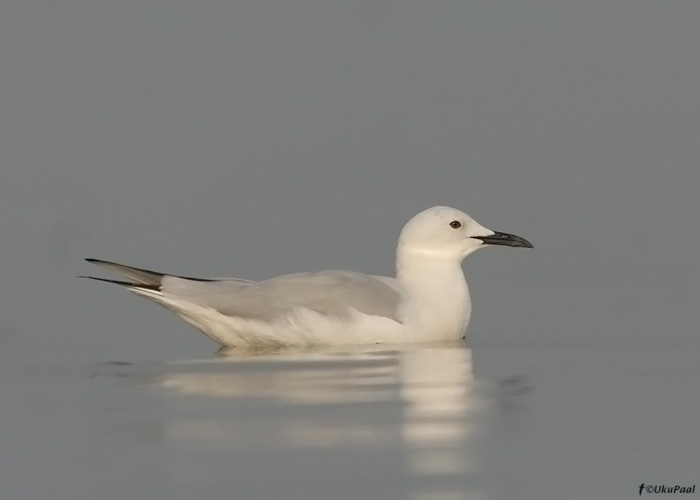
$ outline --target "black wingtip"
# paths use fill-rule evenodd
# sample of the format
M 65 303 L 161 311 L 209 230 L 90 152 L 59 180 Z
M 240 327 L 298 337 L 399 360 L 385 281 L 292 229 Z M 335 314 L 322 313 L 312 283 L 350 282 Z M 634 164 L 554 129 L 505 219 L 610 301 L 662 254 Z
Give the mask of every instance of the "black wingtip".
M 91 258 L 85 258 L 84 260 L 92 264 L 101 265 L 106 264 L 107 266 L 111 266 L 139 272 L 152 276 L 154 280 L 157 278 L 161 278 L 164 276 L 173 276 L 191 281 L 204 282 L 216 282 L 221 280 L 217 279 L 201 278 L 178 275 L 171 275 L 151 270 L 129 266 L 106 260 Z M 122 282 L 87 276 L 83 277 L 105 281 L 123 284 L 126 282 Z M 149 288 L 153 285 L 143 285 L 139 283 L 133 283 L 126 286 L 135 286 L 143 288 Z
M 115 284 L 122 286 L 131 288 L 135 288 L 155 290 L 160 290 L 160 287 L 157 285 L 147 285 L 138 283 L 115 280 L 102 278 L 91 276 L 82 276 L 82 275 L 78 278 L 83 278 Z
M 135 283 L 116 280 L 108 279 L 97 277 L 84 275 L 80 275 L 79 278 L 89 279 L 99 281 L 116 284 L 123 286 L 137 286 L 139 285 Z

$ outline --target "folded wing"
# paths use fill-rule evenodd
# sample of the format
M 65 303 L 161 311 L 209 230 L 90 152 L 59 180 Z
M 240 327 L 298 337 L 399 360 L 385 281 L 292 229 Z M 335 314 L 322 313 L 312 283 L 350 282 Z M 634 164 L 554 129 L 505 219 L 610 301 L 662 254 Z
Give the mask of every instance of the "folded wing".
M 259 282 L 248 281 L 236 278 L 205 279 L 190 277 L 175 276 L 107 261 L 92 259 L 86 260 L 128 278 L 129 282 L 90 277 L 89 278 L 116 283 L 127 287 L 134 292 L 162 304 L 167 302 L 171 307 L 178 303 L 188 303 L 212 309 L 226 316 L 233 316 L 255 320 L 270 321 L 300 308 L 306 308 L 322 314 L 342 318 L 351 316 L 355 312 L 385 317 L 399 321 L 397 310 L 401 298 L 399 285 L 395 279 L 337 270 L 285 275 Z
M 227 280 L 203 282 L 164 275 L 161 286 L 161 293 L 168 298 L 185 301 L 204 307 L 212 308 L 225 315 L 267 321 L 298 308 L 307 308 L 322 314 L 340 317 L 348 317 L 355 311 L 366 314 L 382 316 L 397 320 L 397 307 L 401 298 L 396 284 L 392 279 L 342 271 L 321 271 L 323 272 L 285 275 L 260 282 L 242 282 Z

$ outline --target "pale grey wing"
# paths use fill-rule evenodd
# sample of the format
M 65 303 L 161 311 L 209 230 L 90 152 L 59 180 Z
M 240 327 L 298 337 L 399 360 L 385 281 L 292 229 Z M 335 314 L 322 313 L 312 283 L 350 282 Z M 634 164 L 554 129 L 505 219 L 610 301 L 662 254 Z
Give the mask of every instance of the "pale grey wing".
M 399 286 L 392 279 L 342 271 L 324 271 L 322 272 L 285 275 L 256 283 L 247 283 L 228 281 L 199 282 L 168 276 L 163 277 L 161 290 L 164 295 L 177 299 L 183 299 L 198 305 L 215 309 L 223 314 L 253 319 L 270 320 L 301 307 L 307 308 L 323 314 L 346 318 L 354 310 L 367 314 L 397 319 L 397 310 L 400 300 Z

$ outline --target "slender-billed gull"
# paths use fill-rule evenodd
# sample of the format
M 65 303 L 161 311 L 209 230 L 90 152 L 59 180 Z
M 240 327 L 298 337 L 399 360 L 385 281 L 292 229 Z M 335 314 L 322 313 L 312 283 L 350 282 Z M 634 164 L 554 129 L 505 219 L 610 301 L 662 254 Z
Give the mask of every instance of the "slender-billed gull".
M 124 276 L 129 281 L 116 281 L 86 276 L 92 279 L 116 283 L 171 310 L 222 346 L 247 346 L 265 344 L 291 345 L 397 343 L 455 340 L 463 337 L 471 316 L 471 300 L 461 264 L 465 257 L 483 246 L 492 245 L 533 248 L 532 244 L 520 236 L 488 230 L 458 209 L 438 206 L 427 209 L 413 217 L 401 231 L 396 252 L 396 278 L 336 270 L 285 275 L 258 282 L 235 278 L 205 279 L 170 275 L 96 259 L 87 260 Z

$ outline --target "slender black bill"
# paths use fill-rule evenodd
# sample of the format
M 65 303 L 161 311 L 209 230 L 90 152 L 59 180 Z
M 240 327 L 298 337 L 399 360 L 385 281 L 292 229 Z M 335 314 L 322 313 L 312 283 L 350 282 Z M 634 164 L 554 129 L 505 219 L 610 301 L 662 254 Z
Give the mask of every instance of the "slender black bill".
M 500 232 L 496 232 L 492 235 L 484 236 L 475 236 L 471 238 L 482 240 L 485 244 L 494 245 L 500 245 L 513 247 L 534 248 L 530 242 L 523 238 L 512 234 Z

